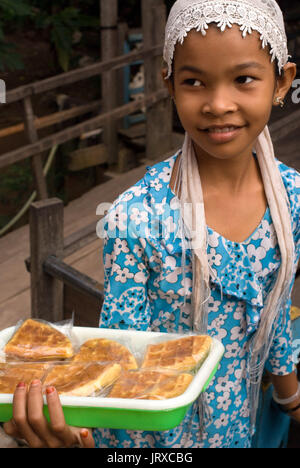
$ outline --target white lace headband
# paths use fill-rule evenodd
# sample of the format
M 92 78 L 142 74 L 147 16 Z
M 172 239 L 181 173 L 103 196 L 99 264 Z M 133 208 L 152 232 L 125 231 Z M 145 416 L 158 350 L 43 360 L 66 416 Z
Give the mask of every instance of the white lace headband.
M 172 73 L 172 64 L 174 55 L 175 47 L 178 42 L 182 44 L 189 31 L 195 29 L 205 35 L 210 23 L 215 22 L 220 29 L 224 31 L 226 27 L 232 27 L 233 24 L 238 24 L 242 33 L 243 38 L 254 30 L 260 32 L 260 39 L 264 49 L 269 43 L 272 63 L 277 57 L 278 61 L 279 74 L 289 59 L 287 44 L 287 40 L 282 12 L 275 0 L 197 0 L 177 0 L 174 4 L 172 8 L 167 22 L 166 29 L 164 51 L 164 59 L 168 66 L 168 74 L 166 79 L 170 77 Z

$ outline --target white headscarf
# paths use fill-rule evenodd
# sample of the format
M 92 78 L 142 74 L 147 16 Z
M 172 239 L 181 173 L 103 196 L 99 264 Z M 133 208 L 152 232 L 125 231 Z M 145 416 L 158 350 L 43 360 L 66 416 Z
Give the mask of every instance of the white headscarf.
M 292 231 L 292 224 L 288 197 L 275 159 L 273 146 L 267 125 L 254 145 L 264 184 L 264 188 L 277 237 L 281 255 L 281 265 L 274 288 L 269 294 L 261 314 L 259 326 L 249 343 L 249 353 L 247 382 L 251 419 L 251 431 L 254 432 L 260 385 L 264 366 L 272 344 L 281 309 L 286 305 L 290 288 L 295 272 L 295 250 Z M 205 34 L 210 22 L 216 22 L 222 31 L 223 29 L 239 23 L 243 36 L 255 30 L 261 33 L 262 48 L 269 44 L 272 61 L 277 58 L 280 73 L 288 58 L 287 43 L 282 13 L 275 0 L 213 0 L 178 0 L 171 10 L 166 29 L 164 57 L 169 69 L 168 77 L 172 72 L 172 64 L 175 46 L 178 41 L 182 43 L 190 29 L 196 29 Z M 210 295 L 210 270 L 207 254 L 207 230 L 201 181 L 191 137 L 186 133 L 175 186 L 175 191 L 180 187 L 180 199 L 183 225 L 189 234 L 193 256 L 193 290 L 192 303 L 194 332 L 207 333 L 207 301 Z M 202 418 L 205 405 L 203 395 L 200 399 L 200 419 Z M 197 231 L 193 230 L 193 223 L 197 216 Z M 184 231 L 182 231 L 182 245 L 185 250 Z M 186 210 L 187 205 L 192 206 L 192 210 Z M 185 265 L 185 251 L 183 251 L 183 261 Z M 200 420 L 200 427 L 204 422 Z

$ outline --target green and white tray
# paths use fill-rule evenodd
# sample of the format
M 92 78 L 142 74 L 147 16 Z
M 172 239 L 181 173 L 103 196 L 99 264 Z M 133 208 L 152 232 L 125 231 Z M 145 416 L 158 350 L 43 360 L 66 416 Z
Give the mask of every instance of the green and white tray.
M 196 374 L 186 391 L 178 397 L 162 400 L 145 400 L 99 397 L 87 397 L 61 396 L 60 398 L 67 424 L 80 427 L 93 427 L 117 429 L 161 431 L 172 429 L 180 424 L 191 405 L 207 387 L 214 375 L 224 352 L 224 347 L 218 340 L 213 339 L 210 353 Z M 98 328 L 74 327 L 72 331 L 75 340 L 79 346 L 88 339 L 95 338 L 105 338 L 115 340 L 127 346 L 137 358 L 138 362 L 142 360 L 147 345 L 178 338 L 184 335 L 128 330 L 118 330 Z M 0 394 L 0 422 L 8 421 L 12 416 L 12 408 L 13 394 Z M 2 347 L 10 339 L 14 332 L 15 326 L 0 331 L 0 342 Z M 49 420 L 47 404 L 44 396 L 44 413 Z

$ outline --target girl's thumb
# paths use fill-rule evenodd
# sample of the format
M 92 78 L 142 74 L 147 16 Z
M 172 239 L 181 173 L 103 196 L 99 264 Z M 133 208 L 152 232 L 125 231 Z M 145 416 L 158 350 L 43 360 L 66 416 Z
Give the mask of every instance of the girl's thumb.
M 91 431 L 87 429 L 81 429 L 80 432 L 80 436 L 82 444 L 84 448 L 93 448 L 95 447 L 95 443 Z

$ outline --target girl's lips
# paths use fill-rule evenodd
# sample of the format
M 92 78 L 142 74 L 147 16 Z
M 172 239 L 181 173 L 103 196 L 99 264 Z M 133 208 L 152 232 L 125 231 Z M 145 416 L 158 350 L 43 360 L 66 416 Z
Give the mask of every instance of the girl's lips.
M 205 130 L 203 131 L 212 141 L 222 143 L 230 141 L 239 135 L 243 127 L 237 127 L 235 128 L 225 132 L 215 131 L 213 129 L 209 130 Z

